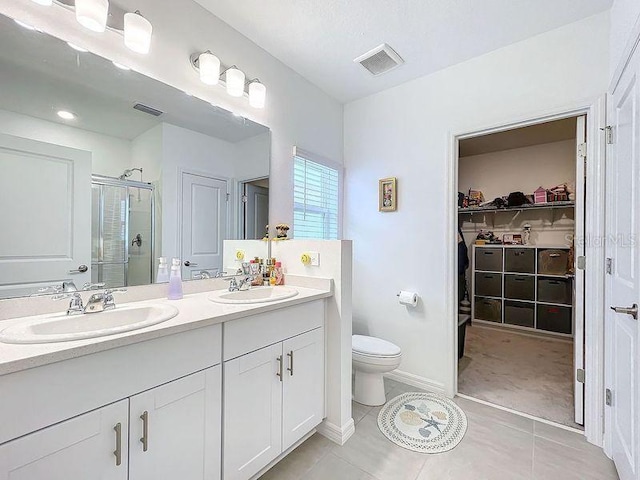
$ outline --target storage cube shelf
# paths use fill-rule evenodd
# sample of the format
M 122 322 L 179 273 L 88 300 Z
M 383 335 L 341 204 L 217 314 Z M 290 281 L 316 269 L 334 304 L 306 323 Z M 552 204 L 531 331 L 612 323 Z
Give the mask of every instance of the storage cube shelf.
M 472 254 L 471 287 L 472 318 L 480 321 L 528 330 L 543 331 L 566 336 L 573 336 L 573 276 L 566 273 L 569 250 L 566 246 L 548 246 L 474 245 Z

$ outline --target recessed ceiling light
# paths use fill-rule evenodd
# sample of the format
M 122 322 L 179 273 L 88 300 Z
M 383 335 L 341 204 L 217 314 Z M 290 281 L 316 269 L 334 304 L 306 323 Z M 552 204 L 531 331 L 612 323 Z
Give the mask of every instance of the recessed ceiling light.
M 15 23 L 28 30 L 35 31 L 36 29 L 36 28 L 24 22 L 17 19 L 14 19 Z
M 122 70 L 128 71 L 131 70 L 130 68 L 124 65 L 117 62 L 113 61 L 113 65 Z
M 68 46 L 77 51 L 83 53 L 88 53 L 88 50 L 84 48 L 70 42 L 67 42 Z
M 57 115 L 61 118 L 67 120 L 73 120 L 77 118 L 77 116 L 73 113 L 68 111 L 62 110 L 61 110 L 57 112 Z

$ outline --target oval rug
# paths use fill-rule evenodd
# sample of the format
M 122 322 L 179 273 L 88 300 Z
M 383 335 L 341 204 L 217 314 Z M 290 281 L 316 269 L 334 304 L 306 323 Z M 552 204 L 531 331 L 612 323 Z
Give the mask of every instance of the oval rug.
M 383 406 L 378 415 L 378 426 L 382 433 L 392 442 L 404 448 L 414 451 L 425 453 L 440 453 L 453 449 L 463 438 L 467 428 L 467 419 L 465 413 L 452 400 L 436 394 L 428 393 L 411 392 L 402 394 L 392 399 Z

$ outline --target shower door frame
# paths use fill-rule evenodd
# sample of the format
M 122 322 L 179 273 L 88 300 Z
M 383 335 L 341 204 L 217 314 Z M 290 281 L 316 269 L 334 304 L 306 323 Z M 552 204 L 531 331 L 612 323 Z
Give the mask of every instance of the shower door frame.
M 138 188 L 142 188 L 150 191 L 151 226 L 151 250 L 150 273 L 150 284 L 154 284 L 155 234 L 155 188 L 153 184 L 149 183 L 106 176 L 93 174 L 91 180 L 91 184 L 119 187 L 127 187 L 127 193 L 125 203 L 125 207 L 127 214 L 127 219 L 125 229 L 125 249 L 124 276 L 125 286 L 128 286 L 129 250 L 130 234 L 129 230 L 130 218 L 130 206 L 129 187 Z M 101 197 L 100 215 L 103 215 L 102 195 Z M 99 224 L 102 225 L 102 220 Z

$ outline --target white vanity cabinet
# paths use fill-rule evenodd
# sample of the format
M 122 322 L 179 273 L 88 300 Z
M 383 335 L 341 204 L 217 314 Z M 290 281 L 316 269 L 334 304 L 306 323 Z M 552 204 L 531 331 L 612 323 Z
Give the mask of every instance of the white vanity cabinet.
M 59 480 L 85 480 L 91 478 L 106 480 L 127 480 L 128 423 L 128 400 L 123 400 L 68 420 L 4 444 L 0 446 L 0 480 L 32 480 L 36 479 Z M 117 462 L 116 451 L 121 461 Z
M 251 478 L 318 425 L 324 419 L 324 302 L 316 302 L 235 321 L 224 327 L 224 378 L 223 443 L 224 447 L 223 476 L 224 480 L 245 480 Z M 252 336 L 244 336 L 249 331 L 254 332 Z

